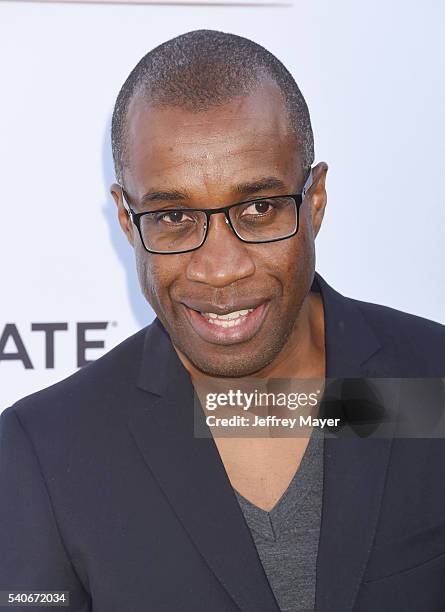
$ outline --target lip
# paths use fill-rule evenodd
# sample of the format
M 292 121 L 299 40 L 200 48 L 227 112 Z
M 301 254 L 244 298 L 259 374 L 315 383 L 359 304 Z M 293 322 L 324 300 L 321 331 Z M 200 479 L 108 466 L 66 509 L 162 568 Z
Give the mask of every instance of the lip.
M 181 300 L 181 303 L 189 309 L 200 312 L 212 312 L 219 315 L 223 315 L 230 312 L 248 309 L 254 309 L 266 302 L 268 302 L 268 300 L 264 298 L 248 298 L 237 299 L 236 304 L 232 303 L 220 304 L 220 305 L 207 301 L 194 301 L 188 298 Z
M 217 308 L 213 305 L 206 303 L 205 308 L 199 308 L 203 312 L 214 312 L 217 314 L 226 314 L 232 311 L 253 308 L 252 312 L 249 313 L 243 317 L 241 323 L 232 327 L 222 327 L 208 322 L 207 318 L 202 315 L 194 309 L 183 303 L 182 303 L 188 319 L 194 331 L 198 334 L 200 338 L 212 344 L 229 345 L 247 341 L 251 339 L 258 331 L 263 323 L 267 313 L 269 305 L 269 301 L 264 301 L 256 305 L 252 304 L 238 305 L 229 309 Z

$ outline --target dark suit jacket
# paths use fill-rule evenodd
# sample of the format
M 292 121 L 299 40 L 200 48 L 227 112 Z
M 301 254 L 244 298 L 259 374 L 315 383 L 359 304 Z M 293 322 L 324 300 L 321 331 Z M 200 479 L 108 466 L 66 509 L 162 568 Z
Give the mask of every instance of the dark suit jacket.
M 0 515 L 0 590 L 70 590 L 70 610 L 102 612 L 278 612 L 278 608 L 213 440 L 193 437 L 192 384 L 158 320 L 132 336 L 104 356 L 63 381 L 19 401 L 1 414 Z M 326 439 L 324 458 L 325 479 L 316 589 L 316 612 L 443 612 L 445 608 L 445 440 L 387 438 L 379 439 Z M 326 321 L 326 364 L 328 377 L 445 376 L 445 327 L 384 307 L 344 298 L 317 275 L 316 279 L 323 298 Z

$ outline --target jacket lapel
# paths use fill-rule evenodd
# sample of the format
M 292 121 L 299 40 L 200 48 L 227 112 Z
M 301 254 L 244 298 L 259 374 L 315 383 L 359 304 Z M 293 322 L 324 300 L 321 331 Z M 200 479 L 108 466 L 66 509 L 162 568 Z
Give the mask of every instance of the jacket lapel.
M 169 500 L 174 511 L 205 560 L 233 600 L 243 612 L 280 612 L 269 585 L 250 534 L 212 438 L 196 438 L 194 434 L 193 411 L 193 387 L 189 376 L 176 354 L 166 331 L 157 318 L 147 331 L 137 387 L 152 397 L 133 406 L 128 426 L 149 468 Z M 346 612 L 352 610 L 371 547 L 377 523 L 391 447 L 392 438 L 368 439 L 353 438 L 326 438 L 324 450 L 324 484 L 322 518 L 317 566 L 316 612 Z M 317 273 L 312 288 L 321 292 L 325 314 L 326 378 L 347 378 L 378 377 L 380 371 L 371 368 L 372 358 L 382 347 L 355 303 L 334 291 Z
M 364 439 L 357 436 L 342 438 L 329 437 L 325 439 L 324 456 L 324 484 L 322 518 L 317 566 L 316 612 L 347 612 L 352 610 L 365 569 L 376 529 L 393 438 L 389 437 Z M 380 375 L 378 369 L 372 368 L 372 357 L 381 347 L 377 339 L 353 300 L 348 300 L 330 288 L 321 277 L 317 275 L 325 309 L 326 378 L 357 378 L 376 377 Z
M 207 564 L 240 609 L 247 612 L 278 612 L 278 608 L 266 577 L 249 530 L 245 522 L 216 447 L 212 438 L 198 438 L 194 436 L 193 412 L 194 408 L 193 388 L 190 377 L 178 358 L 164 329 L 156 319 L 148 330 L 138 386 L 152 395 L 151 402 L 133 406 L 129 428 L 149 468 L 167 497 L 174 511 Z M 207 427 L 202 421 L 199 428 Z

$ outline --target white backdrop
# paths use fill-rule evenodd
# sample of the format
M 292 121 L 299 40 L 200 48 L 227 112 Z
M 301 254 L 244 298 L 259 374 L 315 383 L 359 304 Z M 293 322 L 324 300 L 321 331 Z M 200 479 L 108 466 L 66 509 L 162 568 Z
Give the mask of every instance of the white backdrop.
M 318 270 L 332 286 L 346 294 L 445 322 L 444 257 L 445 200 L 442 182 L 445 164 L 445 81 L 445 4 L 440 0 L 379 0 L 359 2 L 355 0 L 295 0 L 291 6 L 190 6 L 75 4 L 0 2 L 0 45 L 1 79 L 0 116 L 1 233 L 0 248 L 1 284 L 0 337 L 9 338 L 0 352 L 0 410 L 27 394 L 61 379 L 78 368 L 78 342 L 97 343 L 80 348 L 80 358 L 93 360 L 148 323 L 154 315 L 139 293 L 131 248 L 120 232 L 108 187 L 114 181 L 108 129 L 113 106 L 119 88 L 137 61 L 152 47 L 177 34 L 202 27 L 234 32 L 254 39 L 273 51 L 291 69 L 309 104 L 316 141 L 316 159 L 330 163 L 328 178 L 329 202 L 322 230 L 317 240 Z M 32 328 L 32 324 L 64 323 L 67 329 L 55 332 L 54 352 L 45 346 L 45 332 Z

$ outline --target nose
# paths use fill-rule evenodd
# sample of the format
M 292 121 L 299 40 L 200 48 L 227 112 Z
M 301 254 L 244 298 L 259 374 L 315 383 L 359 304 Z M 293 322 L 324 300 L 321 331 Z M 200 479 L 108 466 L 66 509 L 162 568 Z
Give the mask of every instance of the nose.
M 209 226 L 206 241 L 199 249 L 190 253 L 191 256 L 187 268 L 187 280 L 204 283 L 217 288 L 223 287 L 254 274 L 255 270 L 255 265 L 248 245 L 239 240 L 230 227 L 223 212 L 209 216 Z

